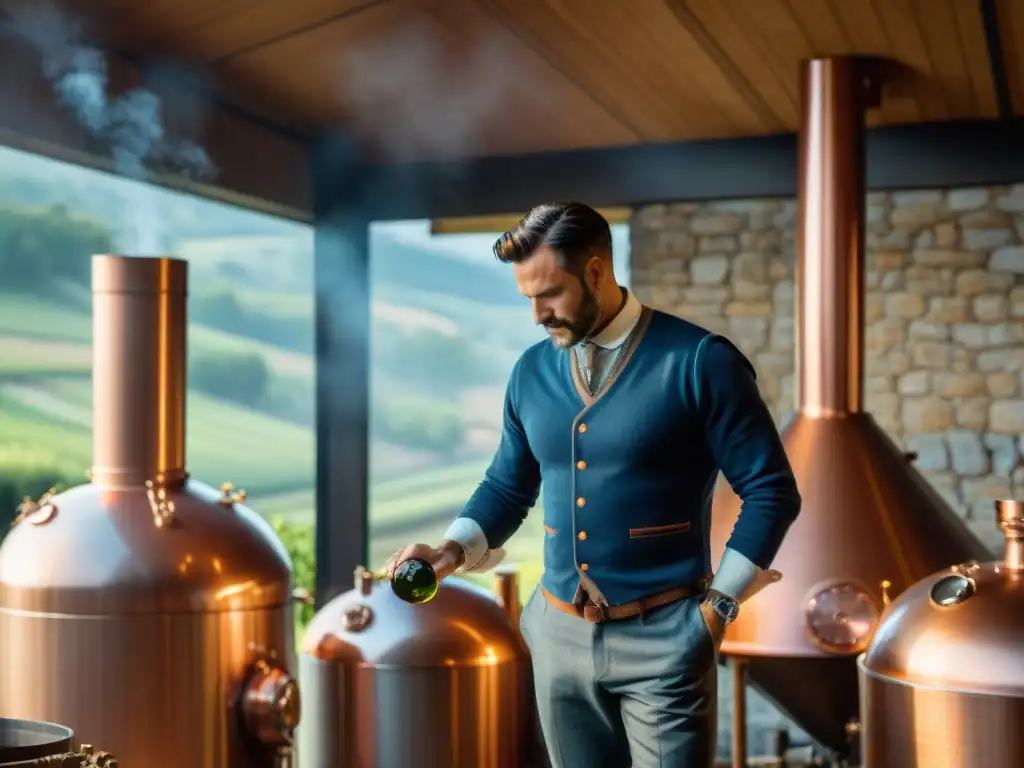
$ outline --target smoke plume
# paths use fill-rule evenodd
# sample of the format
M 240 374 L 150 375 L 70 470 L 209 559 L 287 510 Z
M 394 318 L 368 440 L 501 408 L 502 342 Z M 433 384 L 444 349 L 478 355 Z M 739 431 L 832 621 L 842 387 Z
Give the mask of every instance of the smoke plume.
M 368 137 L 388 162 L 464 157 L 486 148 L 486 137 L 509 132 L 509 123 L 517 118 L 509 113 L 508 106 L 516 92 L 525 86 L 520 82 L 518 56 L 507 39 L 485 35 L 460 39 L 457 46 L 440 34 L 445 20 L 433 21 L 427 16 L 412 16 L 395 26 L 385 40 L 357 41 L 340 52 L 335 76 L 340 100 L 345 104 L 347 128 L 358 136 Z
M 91 136 L 108 149 L 119 174 L 136 179 L 144 179 L 152 172 L 170 173 L 196 180 L 208 180 L 216 171 L 205 151 L 193 142 L 169 137 L 163 129 L 160 97 L 145 88 L 132 89 L 113 98 L 110 94 L 106 55 L 102 51 L 84 43 L 81 25 L 44 2 L 35 1 L 8 8 L 7 22 L 8 30 L 32 45 L 40 54 L 43 73 L 52 85 L 60 105 Z

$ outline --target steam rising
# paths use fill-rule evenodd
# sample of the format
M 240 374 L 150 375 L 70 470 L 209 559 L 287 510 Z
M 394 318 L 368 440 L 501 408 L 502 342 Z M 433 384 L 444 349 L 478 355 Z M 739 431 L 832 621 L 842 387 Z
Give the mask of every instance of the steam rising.
M 459 157 L 484 149 L 484 136 L 508 132 L 510 97 L 521 87 L 517 73 L 521 68 L 509 41 L 496 37 L 460 38 L 457 45 L 442 36 L 440 25 L 414 16 L 389 34 L 385 40 L 377 39 L 362 45 L 358 42 L 342 51 L 337 76 L 340 100 L 345 104 L 348 126 L 357 136 L 370 137 L 388 161 L 399 162 L 414 159 Z
M 208 178 L 214 174 L 214 169 L 204 150 L 189 140 L 176 140 L 166 135 L 163 129 L 160 98 L 145 88 L 132 89 L 113 99 L 108 94 L 108 75 L 106 57 L 100 50 L 83 44 L 80 25 L 44 3 L 37 2 L 10 12 L 12 31 L 36 48 L 41 55 L 43 73 L 53 86 L 59 102 L 90 135 L 108 147 L 119 174 L 142 180 L 150 169 L 173 172 L 189 178 Z
M 193 142 L 168 136 L 164 131 L 160 97 L 146 88 L 135 88 L 112 98 L 108 91 L 109 81 L 106 57 L 103 52 L 84 43 L 80 24 L 41 0 L 8 9 L 6 29 L 33 46 L 40 54 L 43 73 L 53 87 L 59 104 L 94 139 L 108 149 L 118 175 L 145 182 L 152 172 L 168 173 L 191 180 L 209 180 L 217 173 L 206 152 Z M 131 247 L 139 256 L 157 253 L 164 249 L 157 228 L 156 189 L 141 183 L 126 202 L 125 214 L 136 231 Z

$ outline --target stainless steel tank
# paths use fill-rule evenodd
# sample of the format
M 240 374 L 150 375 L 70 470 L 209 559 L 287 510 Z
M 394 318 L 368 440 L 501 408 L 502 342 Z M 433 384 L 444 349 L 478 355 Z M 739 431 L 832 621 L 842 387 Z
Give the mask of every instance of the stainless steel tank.
M 22 505 L 18 521 L 0 549 L 0 715 L 67 724 L 81 741 L 109 750 L 126 766 L 152 768 L 260 768 L 286 762 L 298 711 L 298 688 L 289 674 L 294 652 L 291 563 L 288 554 L 271 529 L 228 484 L 217 490 L 190 479 L 185 469 L 185 392 L 187 263 L 178 260 L 96 256 L 93 261 L 93 333 L 94 463 L 90 483 Z
M 298 765 L 304 768 L 522 768 L 532 745 L 533 719 L 528 652 L 517 630 L 519 607 L 514 574 L 501 573 L 496 577 L 498 600 L 476 585 L 455 578 L 443 581 L 434 599 L 422 605 L 407 604 L 395 596 L 387 582 L 379 583 L 373 575 L 358 568 L 355 588 L 322 607 L 304 636 L 298 667 L 307 712 L 298 730 Z
M 1024 501 L 996 501 L 997 519 L 1006 536 L 1004 560 L 982 564 L 970 562 L 931 575 L 909 588 L 887 608 L 872 642 L 858 662 L 861 685 L 862 751 L 864 768 L 1019 768 L 1024 765 L 1024 532 Z

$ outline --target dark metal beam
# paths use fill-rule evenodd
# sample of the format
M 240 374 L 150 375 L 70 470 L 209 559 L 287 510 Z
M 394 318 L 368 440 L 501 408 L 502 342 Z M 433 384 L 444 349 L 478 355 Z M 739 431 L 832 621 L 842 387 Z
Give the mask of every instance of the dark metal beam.
M 388 220 L 454 217 L 523 211 L 542 201 L 578 199 L 596 206 L 631 206 L 657 202 L 762 197 L 795 197 L 797 176 L 796 137 L 792 134 L 763 137 L 485 158 L 470 161 L 383 166 L 366 169 L 370 179 L 361 194 L 364 209 L 373 220 Z M 1024 180 L 1024 122 L 1017 120 L 988 120 L 877 128 L 867 133 L 868 189 L 881 190 L 971 186 L 1013 183 Z
M 995 89 L 998 107 L 999 116 L 1004 119 L 1010 119 L 1013 115 L 1012 97 L 1007 76 L 1005 55 L 1000 28 L 996 0 L 980 0 L 980 8 L 987 48 L 990 69 Z
M 318 608 L 352 586 L 353 572 L 358 565 L 368 565 L 369 375 L 370 305 L 368 218 L 360 204 L 361 180 L 348 152 L 326 149 L 326 144 L 312 152 L 312 175 L 314 184 L 316 365 L 317 445 L 316 478 L 316 598 Z

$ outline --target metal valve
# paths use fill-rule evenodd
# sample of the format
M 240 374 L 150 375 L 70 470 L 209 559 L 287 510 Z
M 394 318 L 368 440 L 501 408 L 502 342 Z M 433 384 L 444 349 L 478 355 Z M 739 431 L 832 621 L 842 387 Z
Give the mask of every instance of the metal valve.
M 290 746 L 301 715 L 301 704 L 298 686 L 294 679 L 282 669 L 261 660 L 254 665 L 253 672 L 243 692 L 241 703 L 246 730 L 250 736 L 265 746 L 277 748 Z
M 166 488 L 148 479 L 145 484 L 147 496 L 156 527 L 163 528 L 173 522 L 175 510 L 174 501 L 168 498 Z
M 22 503 L 17 508 L 18 513 L 11 524 L 12 529 L 22 521 L 27 521 L 33 525 L 42 525 L 52 520 L 56 515 L 58 510 L 56 505 L 51 502 L 56 493 L 56 489 L 50 488 L 36 501 L 27 496 L 23 497 Z
M 247 498 L 247 492 L 243 489 L 235 490 L 232 482 L 226 482 L 221 485 L 221 495 L 218 501 L 222 505 L 230 507 L 236 504 L 243 504 Z

